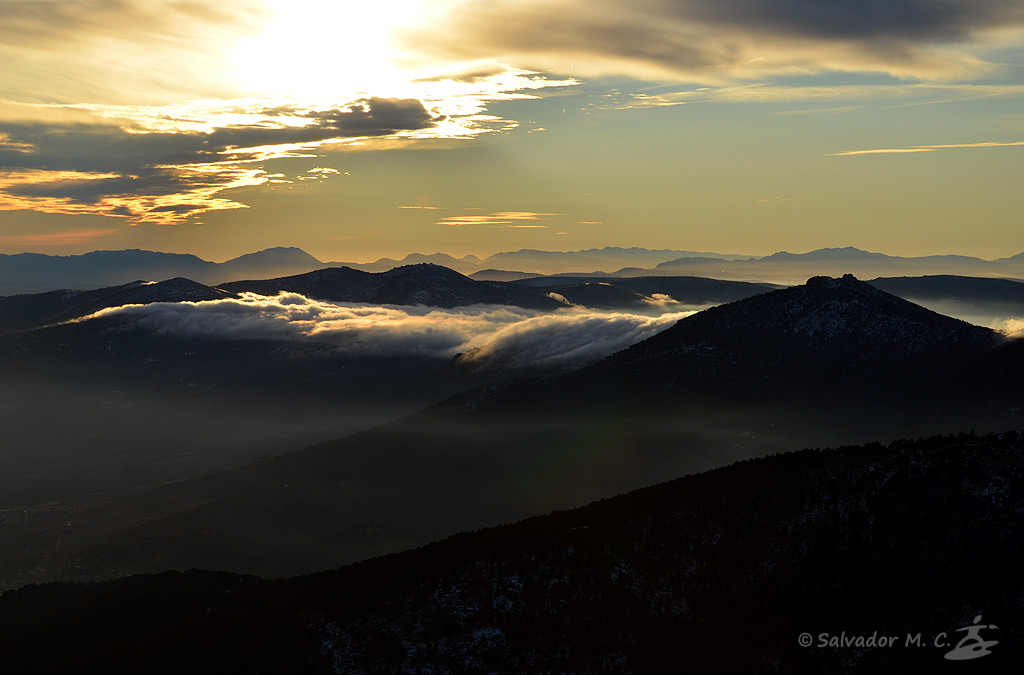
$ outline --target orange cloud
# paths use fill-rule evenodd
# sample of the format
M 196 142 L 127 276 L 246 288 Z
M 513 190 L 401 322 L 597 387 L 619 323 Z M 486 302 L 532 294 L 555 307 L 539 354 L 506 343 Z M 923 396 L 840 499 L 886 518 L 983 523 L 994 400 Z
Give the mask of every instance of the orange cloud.
M 87 243 L 113 234 L 117 232 L 117 228 L 98 228 L 86 230 L 79 230 L 39 234 L 0 235 L 0 245 L 12 247 L 41 247 L 74 245 Z
M 452 227 L 475 226 L 482 226 L 527 229 L 538 228 L 546 228 L 548 225 L 524 223 L 520 221 L 537 221 L 557 216 L 563 214 L 517 211 L 494 212 L 489 215 L 471 215 L 453 216 L 440 219 L 436 224 Z
M 907 148 L 890 148 L 850 151 L 836 153 L 832 153 L 828 156 L 848 156 L 872 154 L 895 154 L 910 153 L 931 152 L 943 149 L 968 148 L 982 148 L 1003 147 L 1024 146 L 1024 141 L 1018 141 L 1016 142 L 985 142 L 958 144 L 941 144 L 922 146 L 914 146 Z

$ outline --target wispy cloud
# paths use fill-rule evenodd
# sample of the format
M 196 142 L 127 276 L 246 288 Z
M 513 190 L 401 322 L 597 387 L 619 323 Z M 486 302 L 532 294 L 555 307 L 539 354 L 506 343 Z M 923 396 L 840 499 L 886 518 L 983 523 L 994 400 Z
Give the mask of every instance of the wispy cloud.
M 706 102 L 747 104 L 754 103 L 769 104 L 843 102 L 850 105 L 772 111 L 776 115 L 841 114 L 860 109 L 865 101 L 890 101 L 892 106 L 916 106 L 999 98 L 1024 97 L 1024 85 L 1004 85 L 957 83 L 953 84 L 894 82 L 886 84 L 866 85 L 775 85 L 763 83 L 739 84 L 684 89 L 657 93 L 641 92 L 625 92 L 615 89 L 593 97 L 592 101 L 586 105 L 585 110 L 623 110 L 681 105 L 685 103 Z
M 777 111 L 773 112 L 774 115 L 783 116 L 795 116 L 823 114 L 827 115 L 834 114 L 842 114 L 861 109 L 861 106 L 841 106 L 837 107 L 815 108 L 781 111 Z
M 238 96 L 243 92 L 232 86 L 231 51 L 241 40 L 258 31 L 267 14 L 264 1 L 222 0 L 216 3 L 184 2 L 175 0 L 25 0 L 0 3 L 0 59 L 4 64 L 4 77 L 0 79 L 0 99 L 64 103 L 144 103 L 156 106 L 178 100 Z
M 534 222 L 521 222 L 525 221 L 539 221 L 559 216 L 563 214 L 515 211 L 505 211 L 484 215 L 467 215 L 453 216 L 440 219 L 437 224 L 451 227 L 482 226 L 528 229 L 539 228 L 546 228 L 547 225 Z
M 694 99 L 700 98 L 704 89 L 699 90 L 661 93 L 655 94 L 639 92 L 635 93 L 622 92 L 617 89 L 613 89 L 603 94 L 598 95 L 585 107 L 592 110 L 623 110 L 678 106 L 683 105 Z
M 32 234 L 16 234 L 0 235 L 0 245 L 15 247 L 37 247 L 62 246 L 89 243 L 118 232 L 117 228 L 94 228 L 90 229 Z
M 599 312 L 572 307 L 549 314 L 512 307 L 481 305 L 451 309 L 396 306 L 374 306 L 316 301 L 289 292 L 273 297 L 244 293 L 240 299 L 127 306 L 103 310 L 92 317 L 122 316 L 127 327 L 163 335 L 205 339 L 301 339 L 333 344 L 339 351 L 371 355 L 423 355 L 449 358 L 458 353 L 472 352 L 472 358 L 488 358 L 491 364 L 561 366 L 578 365 L 610 354 L 663 330 L 691 312 L 673 312 L 654 317 L 617 312 Z
M 922 146 L 915 146 L 904 148 L 889 148 L 849 151 L 829 154 L 829 156 L 849 156 L 875 154 L 896 154 L 930 152 L 946 149 L 981 148 L 1024 146 L 1024 140 L 1014 142 L 985 142 L 954 144 L 941 144 Z

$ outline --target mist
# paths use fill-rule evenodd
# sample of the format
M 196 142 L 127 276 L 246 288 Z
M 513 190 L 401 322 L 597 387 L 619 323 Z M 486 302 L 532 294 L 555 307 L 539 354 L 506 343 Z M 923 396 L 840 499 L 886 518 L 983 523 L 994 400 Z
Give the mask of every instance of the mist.
M 238 299 L 124 306 L 106 309 L 79 321 L 116 316 L 124 320 L 125 330 L 142 330 L 162 337 L 215 340 L 298 340 L 329 344 L 347 356 L 395 357 L 406 356 L 449 358 L 469 350 L 494 362 L 496 358 L 512 367 L 539 366 L 577 367 L 621 350 L 668 327 L 694 311 L 677 311 L 636 313 L 594 310 L 572 305 L 551 313 L 508 306 L 476 305 L 446 309 L 422 306 L 374 305 L 317 301 L 298 294 L 285 292 L 273 297 L 243 292 Z M 675 303 L 665 303 L 666 307 L 676 308 Z

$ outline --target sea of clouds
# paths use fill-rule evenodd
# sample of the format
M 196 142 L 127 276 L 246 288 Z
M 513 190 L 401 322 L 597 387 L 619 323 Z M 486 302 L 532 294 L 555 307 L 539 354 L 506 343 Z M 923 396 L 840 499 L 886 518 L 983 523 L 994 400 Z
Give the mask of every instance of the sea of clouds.
M 420 306 L 385 306 L 317 301 L 295 293 L 283 293 L 272 297 L 243 292 L 239 298 L 199 302 L 159 303 L 108 308 L 83 319 L 117 316 L 125 320 L 128 327 L 167 337 L 218 339 L 256 339 L 305 340 L 331 344 L 341 351 L 372 356 L 422 356 L 449 357 L 470 351 L 473 358 L 487 358 L 491 365 L 561 367 L 581 365 L 608 355 L 658 333 L 695 311 L 671 311 L 650 315 L 613 311 L 600 311 L 574 306 L 550 312 L 495 305 L 474 305 L 449 309 Z

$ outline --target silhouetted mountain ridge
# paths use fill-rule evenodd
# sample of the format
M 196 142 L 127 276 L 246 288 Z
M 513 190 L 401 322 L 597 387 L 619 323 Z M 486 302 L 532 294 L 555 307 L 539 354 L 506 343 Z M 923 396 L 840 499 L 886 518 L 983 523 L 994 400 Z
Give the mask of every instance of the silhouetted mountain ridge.
M 918 277 L 893 277 L 872 279 L 868 283 L 880 289 L 904 298 L 939 300 L 953 300 L 976 303 L 981 305 L 996 304 L 1004 304 L 1024 306 L 1024 282 L 1013 279 L 1001 279 L 970 277 L 955 275 L 929 275 Z
M 323 269 L 299 275 L 274 279 L 232 282 L 220 285 L 225 290 L 237 293 L 246 291 L 266 295 L 275 295 L 281 291 L 298 293 L 314 299 L 343 302 L 357 302 L 377 304 L 424 305 L 448 308 L 479 303 L 514 305 L 527 308 L 554 309 L 562 305 L 544 294 L 531 289 L 493 282 L 475 281 L 451 269 L 428 263 L 420 263 L 396 268 L 386 272 L 372 273 L 345 267 Z
M 646 387 L 658 382 L 665 391 L 721 391 L 735 386 L 751 391 L 774 391 L 780 394 L 792 386 L 835 385 L 878 377 L 885 379 L 918 365 L 939 370 L 950 360 L 964 359 L 992 348 L 1005 340 L 992 330 L 947 317 L 888 294 L 849 275 L 841 278 L 815 277 L 802 286 L 778 290 L 708 309 L 679 321 L 676 325 L 591 367 L 584 377 L 597 379 L 608 377 Z
M 136 281 L 118 286 L 88 291 L 62 290 L 38 294 L 6 296 L 0 298 L 0 334 L 33 329 L 82 317 L 107 308 L 131 304 L 148 304 L 160 302 L 206 301 L 232 297 L 231 293 L 182 278 L 175 278 L 159 282 Z
M 846 260 L 853 259 L 881 259 L 891 257 L 885 254 L 866 251 L 850 246 L 839 248 L 822 248 L 802 254 L 795 254 L 785 251 L 780 251 L 758 259 L 765 262 L 786 261 Z
M 702 401 L 710 397 L 725 401 L 801 401 L 816 408 L 830 401 L 878 396 L 877 405 L 904 405 L 920 397 L 972 397 L 962 387 L 1000 387 L 999 396 L 1011 395 L 1013 373 L 1021 368 L 1024 348 L 995 331 L 933 312 L 846 275 L 842 278 L 814 277 L 804 285 L 754 295 L 731 303 L 711 307 L 683 319 L 662 332 L 580 370 L 541 381 L 512 382 L 462 394 L 448 402 L 457 409 L 534 409 L 572 400 L 573 405 L 618 405 L 639 409 L 651 406 L 666 410 L 683 400 Z M 975 367 L 985 358 L 985 370 Z
M 269 581 L 235 575 L 194 571 L 135 577 L 102 583 L 31 586 L 0 596 L 0 652 L 16 672 L 216 672 L 221 673 L 368 672 L 675 672 L 681 666 L 700 673 L 941 673 L 962 629 L 982 615 L 990 652 L 970 664 L 972 672 L 1011 673 L 1019 666 L 1024 638 L 1021 582 L 1024 485 L 1024 439 L 1016 431 L 984 436 L 963 435 L 826 450 L 808 450 L 749 461 L 639 490 L 576 509 L 453 537 L 418 549 L 300 578 Z M 893 636 L 893 646 L 857 648 L 821 646 L 822 636 Z M 59 634 L 61 649 L 48 648 Z M 906 642 L 920 633 L 919 647 Z M 806 632 L 812 645 L 797 641 Z

